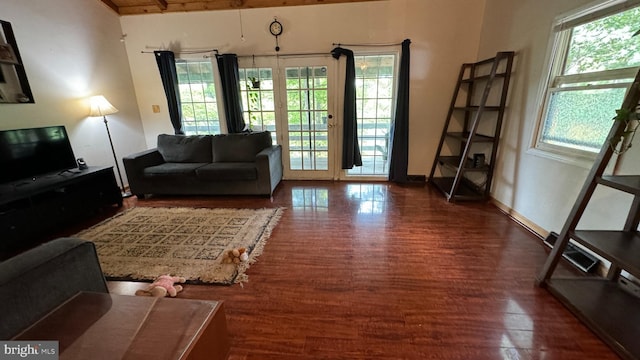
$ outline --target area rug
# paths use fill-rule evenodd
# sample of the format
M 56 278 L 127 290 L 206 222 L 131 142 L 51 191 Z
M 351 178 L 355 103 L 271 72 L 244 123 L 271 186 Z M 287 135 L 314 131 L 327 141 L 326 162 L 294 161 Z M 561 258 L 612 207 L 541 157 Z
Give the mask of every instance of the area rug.
M 228 209 L 136 207 L 117 215 L 77 234 L 75 236 L 95 243 L 103 272 L 108 280 L 152 280 L 163 274 L 186 277 L 187 283 L 212 284 L 231 284 L 245 282 L 248 278 L 245 272 L 261 253 L 266 242 L 281 216 L 284 208 L 244 209 Z M 247 248 L 248 260 L 237 264 L 223 263 L 222 258 L 225 251 L 242 247 Z

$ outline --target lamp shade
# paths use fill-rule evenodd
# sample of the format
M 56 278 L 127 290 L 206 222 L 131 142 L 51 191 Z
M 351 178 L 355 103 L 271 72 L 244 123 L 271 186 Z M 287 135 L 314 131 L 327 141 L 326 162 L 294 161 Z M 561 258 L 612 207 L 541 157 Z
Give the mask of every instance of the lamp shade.
M 89 116 L 95 117 L 113 114 L 119 111 L 112 104 L 108 102 L 104 96 L 98 95 L 99 96 L 94 96 L 90 98 L 90 111 Z

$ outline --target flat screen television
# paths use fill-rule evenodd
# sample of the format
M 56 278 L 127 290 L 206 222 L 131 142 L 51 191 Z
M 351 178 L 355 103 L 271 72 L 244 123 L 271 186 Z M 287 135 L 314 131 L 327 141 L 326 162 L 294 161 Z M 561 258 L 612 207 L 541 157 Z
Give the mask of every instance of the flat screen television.
M 51 126 L 47 127 L 9 130 L 0 131 L 0 174 L 0 182 L 10 182 L 22 179 L 37 177 L 42 175 L 71 169 L 77 166 L 75 158 L 66 130 L 64 126 Z

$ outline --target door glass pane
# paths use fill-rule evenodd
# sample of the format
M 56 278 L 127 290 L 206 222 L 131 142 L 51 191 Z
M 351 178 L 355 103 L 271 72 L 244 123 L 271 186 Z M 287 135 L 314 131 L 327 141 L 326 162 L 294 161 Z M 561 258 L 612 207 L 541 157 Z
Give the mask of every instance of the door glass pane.
M 243 115 L 245 122 L 252 131 L 270 131 L 273 144 L 277 143 L 277 137 L 275 123 L 275 103 L 273 79 L 273 70 L 270 68 L 261 68 L 254 67 L 250 68 L 239 68 L 240 87 L 243 104 Z
M 348 170 L 347 175 L 365 175 L 384 176 L 388 174 L 389 160 L 389 136 L 394 99 L 395 63 L 395 55 L 368 55 L 355 57 L 356 73 L 356 103 L 358 127 L 358 139 L 362 156 L 363 166 Z
M 287 103 L 290 158 L 290 170 L 328 170 L 328 157 L 327 153 L 328 145 L 327 120 L 328 113 L 327 104 L 327 96 L 328 92 L 327 83 L 327 68 L 323 66 L 316 67 L 289 67 L 285 69 L 287 92 Z

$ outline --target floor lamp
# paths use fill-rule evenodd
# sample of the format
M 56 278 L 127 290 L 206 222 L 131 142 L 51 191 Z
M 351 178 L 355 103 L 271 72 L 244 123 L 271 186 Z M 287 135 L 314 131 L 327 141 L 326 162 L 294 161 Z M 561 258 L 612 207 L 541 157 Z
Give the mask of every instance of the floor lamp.
M 104 96 L 98 95 L 90 98 L 90 110 L 89 117 L 97 117 L 102 116 L 104 121 L 112 151 L 113 156 L 115 164 L 119 178 L 121 187 L 121 192 L 123 197 L 129 197 L 133 195 L 129 192 L 125 191 L 124 184 L 114 147 L 109 129 L 107 120 L 106 115 L 117 113 L 119 111 L 115 107 L 108 102 Z

